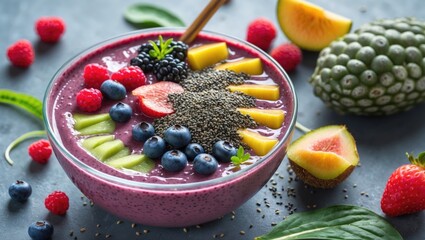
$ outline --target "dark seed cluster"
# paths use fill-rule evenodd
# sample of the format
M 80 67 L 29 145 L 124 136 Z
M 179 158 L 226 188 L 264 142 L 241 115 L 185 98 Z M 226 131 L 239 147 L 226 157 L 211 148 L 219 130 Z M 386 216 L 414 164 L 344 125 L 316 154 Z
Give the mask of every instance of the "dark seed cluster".
M 218 71 L 211 68 L 206 68 L 200 71 L 189 71 L 187 78 L 180 82 L 180 84 L 185 90 L 193 92 L 199 92 L 207 90 L 221 90 L 225 89 L 228 85 L 238 85 L 243 84 L 245 80 L 249 79 L 249 75 L 245 74 L 239 74 L 232 71 Z
M 211 152 L 212 147 L 215 142 L 219 140 L 226 140 L 232 143 L 236 146 L 240 146 L 240 138 L 237 132 L 238 129 L 250 127 L 256 127 L 256 124 L 251 117 L 243 115 L 236 110 L 237 107 L 254 107 L 255 103 L 253 98 L 243 94 L 235 94 L 223 89 L 221 90 L 208 90 L 200 92 L 196 92 L 186 91 L 180 94 L 170 94 L 169 99 L 173 104 L 175 113 L 159 119 L 156 119 L 154 124 L 158 132 L 163 132 L 171 125 L 179 124 L 188 127 L 192 135 L 192 141 L 201 144 L 207 152 Z

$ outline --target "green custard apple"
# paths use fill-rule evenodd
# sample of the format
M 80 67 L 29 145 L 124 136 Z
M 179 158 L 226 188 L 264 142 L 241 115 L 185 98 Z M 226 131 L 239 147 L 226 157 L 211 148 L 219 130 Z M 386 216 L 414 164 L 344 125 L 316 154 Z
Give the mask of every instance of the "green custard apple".
M 387 115 L 406 110 L 425 100 L 425 22 L 410 18 L 396 18 L 379 20 L 369 23 L 333 42 L 320 52 L 315 70 L 309 81 L 314 88 L 314 94 L 320 98 L 330 107 L 343 114 L 350 113 L 358 115 Z

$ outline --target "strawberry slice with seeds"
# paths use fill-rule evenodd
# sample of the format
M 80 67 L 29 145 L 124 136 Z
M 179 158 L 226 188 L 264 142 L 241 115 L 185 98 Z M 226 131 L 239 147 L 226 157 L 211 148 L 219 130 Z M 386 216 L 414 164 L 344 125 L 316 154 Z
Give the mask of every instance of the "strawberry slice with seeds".
M 133 95 L 138 97 L 138 101 L 140 109 L 146 115 L 154 118 L 158 118 L 163 117 L 174 112 L 174 110 L 171 102 L 168 101 L 168 95 L 172 93 L 180 93 L 185 90 L 178 84 L 173 82 L 167 81 L 162 81 L 153 84 L 140 86 L 132 91 Z

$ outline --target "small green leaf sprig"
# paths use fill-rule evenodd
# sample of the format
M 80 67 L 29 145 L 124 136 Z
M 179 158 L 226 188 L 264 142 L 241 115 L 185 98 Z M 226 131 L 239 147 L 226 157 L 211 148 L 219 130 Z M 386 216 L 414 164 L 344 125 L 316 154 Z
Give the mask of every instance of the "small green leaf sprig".
M 244 148 L 241 146 L 240 145 L 237 151 L 237 155 L 231 157 L 231 161 L 234 165 L 238 166 L 242 164 L 244 162 L 250 158 L 250 154 L 244 152 Z
M 159 60 L 163 59 L 166 55 L 171 53 L 173 51 L 174 47 L 170 46 L 170 45 L 173 40 L 173 38 L 171 38 L 167 39 L 164 43 L 164 40 L 162 36 L 160 34 L 159 39 L 159 47 L 154 41 L 150 40 L 149 43 L 152 45 L 153 49 L 149 51 L 149 55 L 153 58 L 157 60 Z

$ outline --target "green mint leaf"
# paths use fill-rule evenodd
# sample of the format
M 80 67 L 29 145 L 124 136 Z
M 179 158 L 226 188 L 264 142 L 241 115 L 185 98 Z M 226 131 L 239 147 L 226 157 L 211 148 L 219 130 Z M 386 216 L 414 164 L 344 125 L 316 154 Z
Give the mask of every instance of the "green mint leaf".
M 249 153 L 245 153 L 242 158 L 243 161 L 245 161 L 249 159 L 250 158 L 250 154 Z
M 125 10 L 124 15 L 125 20 L 137 28 L 167 27 L 181 27 L 185 26 L 184 22 L 177 16 L 166 9 L 154 5 L 148 4 L 135 4 L 131 5 Z
M 234 165 L 240 165 L 241 161 L 241 159 L 240 158 L 236 156 L 233 156 L 232 155 L 231 160 Z
M 18 107 L 32 114 L 36 117 L 40 119 L 43 119 L 42 108 L 42 102 L 33 96 L 22 93 L 17 92 L 10 90 L 4 89 L 0 89 L 0 103 L 4 103 L 13 105 L 14 106 Z
M 243 147 L 241 146 L 240 145 L 237 151 L 237 155 L 239 158 L 243 157 L 244 151 Z
M 283 221 L 277 225 L 267 234 L 254 238 L 257 240 L 278 240 L 313 239 L 330 240 L 359 239 L 375 239 L 398 240 L 402 240 L 400 233 L 382 217 L 371 211 L 365 208 L 348 205 L 337 205 L 329 207 L 300 213 L 296 213 L 288 217 Z

